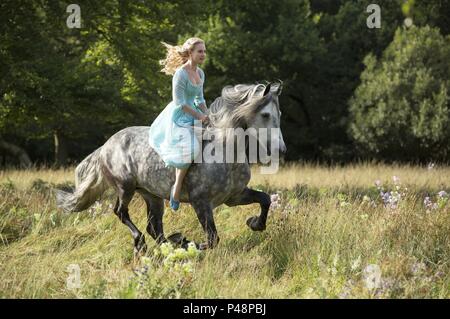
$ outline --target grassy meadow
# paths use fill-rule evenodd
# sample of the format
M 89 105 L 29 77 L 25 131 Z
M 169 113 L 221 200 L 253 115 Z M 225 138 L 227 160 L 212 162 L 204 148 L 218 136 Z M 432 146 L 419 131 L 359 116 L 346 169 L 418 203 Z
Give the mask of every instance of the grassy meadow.
M 200 253 L 193 249 L 186 252 L 166 245 L 159 248 L 147 233 L 148 251 L 144 257 L 134 256 L 131 234 L 110 209 L 115 199 L 110 190 L 86 212 L 66 214 L 57 209 L 51 189 L 55 186 L 74 185 L 74 167 L 63 170 L 40 169 L 22 170 L 4 170 L 0 172 L 0 298 L 450 298 L 450 290 L 450 167 L 373 164 L 328 167 L 297 163 L 283 166 L 276 175 L 260 175 L 258 167 L 254 167 L 250 187 L 268 192 L 273 198 L 266 231 L 253 233 L 245 224 L 248 217 L 259 214 L 259 204 L 234 207 L 219 206 L 214 213 L 221 241 L 217 248 Z M 179 212 L 173 213 L 166 202 L 165 235 L 180 231 L 189 239 L 203 241 L 205 236 L 190 204 L 182 204 Z M 137 193 L 130 204 L 130 215 L 140 230 L 145 232 L 146 214 L 145 202 Z

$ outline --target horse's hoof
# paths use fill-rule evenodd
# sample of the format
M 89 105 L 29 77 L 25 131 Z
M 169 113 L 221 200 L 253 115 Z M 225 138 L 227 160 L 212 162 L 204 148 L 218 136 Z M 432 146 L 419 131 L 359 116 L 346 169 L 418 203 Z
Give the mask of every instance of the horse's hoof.
M 166 238 L 171 242 L 176 245 L 180 245 L 181 247 L 186 248 L 188 247 L 189 240 L 188 240 L 180 233 L 175 233 L 171 235 Z
M 203 243 L 197 244 L 196 242 L 196 245 L 197 249 L 201 250 L 205 250 L 209 248 L 209 247 L 208 243 Z
M 253 216 L 248 219 L 246 223 L 251 230 L 256 231 L 264 231 L 266 228 L 266 226 L 259 223 L 259 219 L 257 216 Z
M 144 255 L 146 252 L 147 251 L 147 247 L 146 243 L 144 243 L 136 247 L 134 247 L 134 253 L 136 256 L 140 255 Z
M 140 238 L 135 241 L 134 252 L 136 254 L 145 254 L 147 250 L 147 245 L 146 245 L 144 236 L 141 236 Z

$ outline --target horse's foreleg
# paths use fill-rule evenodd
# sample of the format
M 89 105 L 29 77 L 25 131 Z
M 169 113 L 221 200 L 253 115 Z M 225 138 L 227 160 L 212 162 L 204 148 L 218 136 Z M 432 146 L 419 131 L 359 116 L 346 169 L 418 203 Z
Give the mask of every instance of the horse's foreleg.
M 261 208 L 261 212 L 259 216 L 255 216 L 251 217 L 247 220 L 247 225 L 254 231 L 261 231 L 265 230 L 268 213 L 271 202 L 270 196 L 266 193 L 248 188 L 245 188 L 240 194 L 229 199 L 224 203 L 228 206 L 246 205 L 254 203 L 259 203 Z
M 199 248 L 202 249 L 209 248 L 213 248 L 217 245 L 219 241 L 219 237 L 216 228 L 213 216 L 213 211 L 212 206 L 209 202 L 201 200 L 195 200 L 191 202 L 191 204 L 195 210 L 198 218 L 203 228 L 207 235 L 208 240 L 206 244 L 200 244 Z

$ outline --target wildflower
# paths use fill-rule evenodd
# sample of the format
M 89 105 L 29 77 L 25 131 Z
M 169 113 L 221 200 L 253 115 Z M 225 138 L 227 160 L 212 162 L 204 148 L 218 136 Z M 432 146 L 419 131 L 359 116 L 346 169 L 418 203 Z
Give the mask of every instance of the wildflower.
M 429 208 L 432 204 L 432 202 L 429 196 L 427 196 L 424 198 L 424 202 L 423 202 L 425 206 L 425 207 Z
M 395 205 L 396 204 L 394 199 L 390 191 L 385 192 L 381 191 L 380 194 L 385 206 L 390 206 L 391 204 Z
M 411 270 L 414 275 L 418 275 L 422 273 L 426 270 L 426 265 L 422 262 L 416 262 L 412 265 Z
M 148 265 L 146 265 L 138 269 L 133 269 L 134 277 L 137 283 L 137 287 L 140 288 L 141 288 L 146 284 L 144 283 L 148 282 L 149 276 L 148 272 L 149 268 Z
M 395 176 L 393 176 L 393 180 L 394 184 L 398 184 L 400 181 L 399 177 Z
M 394 279 L 390 278 L 385 278 L 387 279 L 381 278 L 377 293 L 375 295 L 376 297 L 380 297 L 390 290 L 395 289 L 397 285 Z
M 386 191 L 381 187 L 381 183 L 378 179 L 375 183 L 375 184 L 380 192 L 380 195 L 382 200 L 385 207 L 392 209 L 396 209 L 403 196 L 405 196 L 405 193 L 401 193 L 401 188 L 399 184 L 400 180 L 397 176 L 393 176 L 393 180 L 395 185 L 395 190 L 393 191 L 386 190 Z M 372 206 L 376 208 L 376 206 L 375 202 L 371 202 Z M 403 189 L 406 191 L 407 189 L 408 188 Z
M 389 191 L 385 192 L 381 191 L 380 194 L 383 201 L 385 207 L 387 207 L 391 209 L 396 209 L 402 197 L 402 194 L 397 191 L 393 191 L 391 192 Z
M 270 195 L 271 203 L 270 208 L 273 209 L 277 209 L 280 205 L 280 197 L 278 193 L 277 193 Z
M 375 184 L 377 187 L 378 188 L 382 187 L 381 186 L 381 181 L 380 180 L 376 180 L 375 183 Z
M 101 214 L 102 206 L 101 202 L 97 200 L 89 210 L 89 213 L 93 214 L 94 216 L 99 214 L 100 212 Z
M 185 275 L 192 273 L 194 271 L 193 266 L 191 262 L 187 262 L 182 265 L 182 270 Z
M 443 191 L 438 192 L 438 196 L 439 198 L 443 198 L 448 197 L 448 193 L 442 190 Z
M 172 247 L 171 243 L 163 243 L 163 245 L 162 243 L 160 247 L 161 253 L 162 255 L 166 257 L 173 251 L 173 245 Z
M 426 196 L 423 203 L 424 203 L 424 205 L 427 210 L 427 211 L 434 210 L 438 208 L 438 204 L 437 203 L 433 203 L 429 196 Z
M 435 167 L 435 163 L 429 162 L 431 163 L 428 163 L 427 169 L 430 170 L 431 170 Z
M 345 207 L 350 205 L 349 201 L 348 203 L 347 200 L 347 196 L 345 194 L 341 193 L 340 192 L 337 196 L 337 197 L 339 201 L 339 206 L 341 207 Z
M 271 202 L 274 202 L 279 200 L 279 194 L 272 194 L 271 197 Z
M 166 258 L 163 262 L 164 266 L 167 268 L 172 268 L 174 264 L 174 261 L 172 259 Z
M 201 251 L 196 247 L 195 243 L 191 242 L 188 245 L 187 253 L 188 257 L 193 257 L 193 258 L 197 257 L 200 253 Z

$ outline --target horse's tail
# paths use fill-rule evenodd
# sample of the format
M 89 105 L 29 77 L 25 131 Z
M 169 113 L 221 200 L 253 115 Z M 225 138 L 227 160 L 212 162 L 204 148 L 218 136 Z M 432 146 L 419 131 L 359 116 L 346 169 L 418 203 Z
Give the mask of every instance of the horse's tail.
M 98 149 L 85 158 L 76 168 L 75 173 L 75 190 L 73 191 L 55 190 L 56 194 L 56 202 L 57 206 L 67 212 L 78 212 L 86 209 L 92 205 L 101 194 L 108 188 L 108 184 L 105 179 L 101 170 L 100 153 L 101 148 Z

